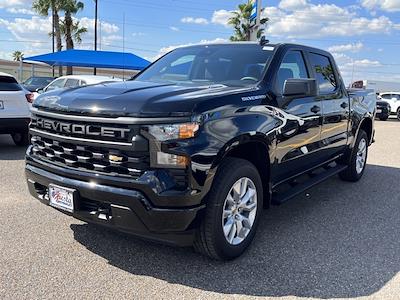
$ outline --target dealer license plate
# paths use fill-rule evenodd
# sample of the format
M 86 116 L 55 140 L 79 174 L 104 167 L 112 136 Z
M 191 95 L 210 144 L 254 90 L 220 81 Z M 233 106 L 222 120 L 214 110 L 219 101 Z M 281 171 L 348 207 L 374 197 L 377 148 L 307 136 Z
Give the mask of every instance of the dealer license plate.
M 50 184 L 52 185 L 49 185 L 49 203 L 50 205 L 59 209 L 64 210 L 69 212 L 73 212 L 74 208 L 74 192 L 75 190 L 54 185 Z

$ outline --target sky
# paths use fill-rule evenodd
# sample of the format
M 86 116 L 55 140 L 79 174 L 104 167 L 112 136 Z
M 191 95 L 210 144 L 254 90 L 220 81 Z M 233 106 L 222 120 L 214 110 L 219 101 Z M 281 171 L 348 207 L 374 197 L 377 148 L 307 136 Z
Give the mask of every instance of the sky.
M 266 28 L 265 35 L 272 43 L 291 42 L 303 44 L 325 49 L 332 52 L 346 82 L 363 79 L 394 81 L 400 81 L 400 0 L 262 0 L 263 15 L 270 19 Z M 101 24 L 99 48 L 103 50 L 132 52 L 151 61 L 178 46 L 200 43 L 224 41 L 229 39 L 233 31 L 226 23 L 231 13 L 243 0 L 159 0 L 148 1 L 130 0 L 99 0 L 99 17 Z M 0 0 L 0 59 L 11 59 L 12 52 L 19 50 L 27 56 L 51 52 L 51 40 L 48 34 L 51 30 L 51 19 L 47 17 L 39 17 L 31 10 L 32 0 Z M 88 32 L 83 37 L 83 43 L 76 48 L 93 49 L 94 0 L 82 0 L 85 6 L 84 10 L 76 15 L 82 26 L 88 27 Z

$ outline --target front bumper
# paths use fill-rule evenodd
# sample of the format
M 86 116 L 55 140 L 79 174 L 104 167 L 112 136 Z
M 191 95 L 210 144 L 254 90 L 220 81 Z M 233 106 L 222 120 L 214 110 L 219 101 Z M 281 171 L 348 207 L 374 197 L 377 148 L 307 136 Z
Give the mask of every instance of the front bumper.
M 27 160 L 26 169 L 26 176 L 30 193 L 36 198 L 45 204 L 49 204 L 48 195 L 48 188 L 49 184 L 53 184 L 77 190 L 74 202 L 75 211 L 70 215 L 76 218 L 89 223 L 94 223 L 106 226 L 121 231 L 162 242 L 182 246 L 188 246 L 192 244 L 194 235 L 194 231 L 204 205 L 187 207 L 171 208 L 160 208 L 153 206 L 144 193 L 138 190 L 118 187 L 81 180 L 58 175 L 31 164 Z

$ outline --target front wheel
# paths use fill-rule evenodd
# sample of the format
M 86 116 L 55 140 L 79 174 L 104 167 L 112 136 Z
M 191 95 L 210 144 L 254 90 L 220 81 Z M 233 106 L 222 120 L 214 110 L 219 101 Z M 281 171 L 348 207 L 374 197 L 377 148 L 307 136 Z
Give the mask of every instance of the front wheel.
M 29 145 L 29 133 L 27 132 L 20 132 L 16 133 L 12 133 L 11 136 L 15 144 L 15 145 L 20 146 L 25 146 Z
M 262 182 L 257 169 L 249 162 L 245 160 L 236 158 L 227 158 L 221 165 L 218 171 L 212 187 L 207 197 L 206 208 L 205 215 L 200 226 L 197 230 L 194 245 L 195 249 L 199 252 L 214 259 L 223 260 L 228 260 L 233 259 L 239 256 L 247 249 L 254 237 L 257 226 L 263 199 Z
M 367 160 L 368 152 L 368 137 L 365 131 L 360 130 L 355 144 L 351 154 L 350 160 L 348 164 L 348 168 L 343 171 L 339 174 L 340 178 L 346 181 L 356 182 L 361 178 L 365 170 Z
M 397 111 L 397 118 L 400 122 L 400 107 Z

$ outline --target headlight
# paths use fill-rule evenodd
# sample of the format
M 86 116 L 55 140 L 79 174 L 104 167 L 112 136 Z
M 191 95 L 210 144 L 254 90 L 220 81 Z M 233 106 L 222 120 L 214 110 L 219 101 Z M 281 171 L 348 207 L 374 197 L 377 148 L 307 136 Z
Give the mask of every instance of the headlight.
M 196 133 L 199 129 L 199 125 L 196 123 L 181 123 L 183 124 L 160 125 L 153 125 L 148 127 L 149 134 L 153 136 L 159 141 L 163 141 L 175 139 L 185 139 L 194 137 Z

